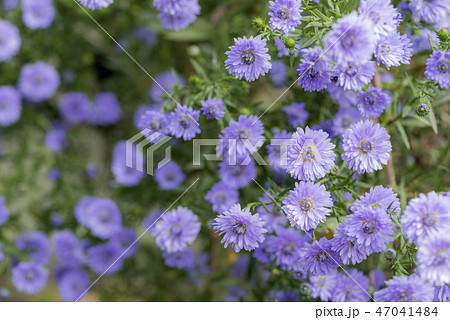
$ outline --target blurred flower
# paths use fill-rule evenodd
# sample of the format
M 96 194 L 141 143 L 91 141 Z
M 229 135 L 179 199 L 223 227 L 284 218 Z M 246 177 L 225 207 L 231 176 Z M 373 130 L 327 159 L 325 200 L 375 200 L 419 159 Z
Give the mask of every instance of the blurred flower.
M 107 126 L 112 125 L 118 122 L 122 116 L 122 112 L 119 100 L 115 94 L 111 92 L 101 92 L 96 94 L 94 98 L 94 103 L 89 104 L 90 106 L 86 113 L 86 121 L 92 125 Z
M 78 267 L 86 263 L 86 258 L 83 246 L 81 242 L 70 230 L 66 229 L 67 230 L 58 231 L 54 233 L 52 238 L 53 248 L 58 261 L 59 265 L 69 267 Z
M 0 19 L 0 62 L 9 60 L 13 57 L 19 52 L 21 45 L 21 39 L 19 30 L 16 26 L 5 20 Z
M 90 284 L 88 275 L 86 271 L 82 269 L 72 269 L 67 271 L 66 271 L 58 281 L 58 287 L 60 295 L 63 301 L 72 302 L 77 301 L 84 292 L 84 291 L 88 289 Z
M 373 30 L 375 34 L 378 38 L 392 34 L 394 32 L 396 32 L 399 21 L 397 17 L 399 13 L 396 8 L 394 8 L 390 2 L 385 0 L 380 1 L 376 0 L 364 0 L 360 2 L 359 11 L 364 20 L 370 20 L 373 24 Z
M 441 232 L 450 232 L 450 198 L 436 193 L 433 191 L 426 194 L 421 194 L 417 197 L 410 200 L 407 205 L 401 218 L 401 224 L 403 232 L 409 240 L 417 244 L 424 240 L 434 233 Z
M 357 97 L 358 99 L 357 103 L 357 107 L 362 116 L 369 118 L 375 118 L 379 117 L 392 101 L 391 96 L 385 91 L 375 87 L 369 87 L 366 92 L 360 92 Z
M 244 302 L 247 296 L 247 291 L 244 289 L 238 286 L 230 286 L 228 289 L 226 297 L 226 301 L 229 302 Z
M 198 0 L 154 0 L 152 5 L 162 12 L 157 16 L 161 21 L 162 26 L 167 29 L 176 31 L 184 29 L 189 26 L 192 22 L 196 20 L 197 16 L 200 12 L 200 7 L 198 4 Z
M 355 63 L 356 61 L 364 63 L 370 59 L 375 47 L 376 39 L 374 31 L 374 27 L 370 19 L 366 19 L 362 16 L 358 17 L 357 12 L 353 12 L 337 20 L 335 24 L 332 25 L 332 30 L 327 33 L 323 39 L 323 42 L 328 55 L 339 64 Z
M 431 24 L 435 23 L 444 17 L 446 17 L 450 12 L 450 3 L 446 0 L 431 0 L 433 1 L 425 0 L 410 0 L 410 7 L 413 12 L 418 15 L 420 19 L 426 22 Z
M 62 217 L 59 213 L 52 213 L 49 220 L 50 220 L 50 224 L 55 228 L 59 228 L 63 225 L 64 221 Z
M 341 107 L 335 114 L 333 120 L 332 131 L 334 136 L 341 135 L 353 124 L 363 119 L 360 114 L 355 108 L 351 107 Z
M 269 75 L 274 84 L 278 87 L 282 87 L 286 82 L 287 78 L 287 74 L 288 70 L 284 62 L 280 60 L 278 60 L 273 62 L 273 66 L 269 71 Z
M 171 253 L 183 250 L 194 242 L 200 230 L 201 226 L 197 216 L 190 209 L 180 206 L 179 207 L 168 212 L 162 216 L 154 226 L 153 234 L 156 238 L 156 243 L 161 250 Z
M 78 124 L 85 121 L 87 114 L 91 107 L 91 103 L 88 98 L 86 94 L 81 92 L 70 92 L 63 95 L 59 103 L 59 110 L 61 115 L 68 123 L 73 124 Z
M 240 165 L 239 163 L 235 165 L 229 165 L 227 162 L 229 161 L 223 161 L 218 165 L 220 166 L 219 173 L 222 182 L 232 188 L 237 189 L 247 186 L 252 179 L 256 178 L 257 171 L 253 158 L 248 165 Z
M 373 60 L 361 63 L 359 62 L 349 62 L 345 64 L 340 65 L 336 65 L 336 73 L 338 74 L 338 78 L 337 83 L 346 90 L 353 90 L 357 91 L 362 90 L 365 85 L 369 84 L 373 77 L 376 71 Z
M 409 64 L 409 58 L 405 57 L 411 57 L 411 49 L 409 45 L 407 53 L 403 50 L 405 49 L 403 41 L 409 41 L 404 44 L 408 46 L 410 42 L 408 37 L 403 37 L 398 33 L 393 33 L 382 37 L 378 40 L 374 55 L 375 55 L 377 62 L 378 67 L 382 62 L 388 70 L 393 66 L 399 66 L 404 61 L 408 61 Z
M 283 270 L 292 270 L 296 265 L 300 258 L 300 251 L 305 245 L 306 241 L 305 236 L 302 236 L 299 231 L 295 230 L 292 228 L 280 228 L 277 232 L 277 236 L 269 236 L 264 243 L 266 243 L 267 247 L 266 251 L 280 268 Z
M 228 58 L 225 62 L 226 68 L 230 74 L 234 75 L 238 79 L 245 78 L 246 81 L 254 81 L 261 75 L 265 74 L 270 70 L 272 66 L 270 62 L 271 58 L 266 47 L 267 41 L 260 36 L 247 38 L 245 37 L 235 39 L 235 45 L 228 48 L 231 50 L 226 52 Z
M 286 175 L 287 155 L 287 151 L 291 137 L 292 137 L 292 133 L 291 133 L 284 130 L 280 132 L 274 132 L 272 138 L 271 144 L 267 145 L 266 148 L 268 152 L 268 159 L 271 166 L 274 171 L 279 174 Z
M 38 231 L 26 231 L 18 236 L 15 240 L 15 244 L 17 249 L 29 255 L 30 259 L 36 264 L 45 265 L 49 262 L 51 253 L 50 249 L 50 245 L 46 235 L 42 232 Z
M 9 210 L 6 206 L 5 204 L 5 200 L 3 196 L 1 194 L 0 196 L 0 226 L 6 223 L 7 219 L 8 221 L 10 211 Z
M 391 142 L 389 141 L 390 137 L 386 129 L 380 126 L 380 124 L 375 124 L 370 120 L 364 120 L 350 126 L 343 135 L 343 147 L 344 153 L 342 157 L 350 169 L 359 173 L 372 172 L 383 169 L 381 164 L 386 165 L 392 149 Z
M 120 210 L 114 201 L 108 198 L 96 198 L 93 202 L 89 207 L 86 213 L 86 227 L 88 227 L 93 235 L 99 238 L 104 239 L 108 239 L 119 231 L 122 227 L 122 216 Z
M 168 94 L 172 94 L 176 85 L 183 87 L 185 86 L 185 82 L 183 77 L 180 74 L 176 73 L 175 74 L 170 71 L 167 71 L 161 74 L 160 74 L 154 78 L 154 83 L 155 82 L 149 92 L 150 98 L 154 101 L 160 103 L 164 102 L 165 98 L 164 96 Z
M 47 282 L 48 276 L 48 272 L 43 266 L 36 264 L 32 262 L 21 262 L 12 269 L 12 282 L 14 286 L 18 291 L 23 292 L 27 294 L 35 294 L 42 290 L 45 286 Z
M 54 19 L 55 15 L 55 10 L 53 4 L 53 0 L 38 0 L 40 1 L 32 0 L 22 0 L 22 5 L 23 21 L 26 26 L 31 29 L 47 29 L 52 23 Z
M 45 137 L 45 143 L 48 148 L 52 151 L 56 152 L 60 152 L 66 148 L 68 144 L 66 136 L 66 130 L 58 128 L 55 128 L 49 131 L 48 131 Z
M 114 2 L 112 1 L 114 0 L 77 0 L 85 7 L 94 10 L 101 9 L 107 7 Z
M 305 103 L 299 103 L 295 102 L 288 106 L 285 106 L 283 109 L 286 113 L 288 116 L 289 123 L 292 127 L 297 128 L 297 127 L 305 125 L 306 121 L 308 117 L 308 113 L 305 109 Z
M 229 209 L 233 205 L 238 202 L 239 198 L 239 192 L 235 189 L 231 188 L 222 182 L 219 182 L 212 186 L 212 187 L 205 196 L 205 200 L 207 200 L 212 206 L 213 211 L 220 214 Z
M 374 293 L 374 300 L 378 302 L 421 302 L 432 301 L 434 292 L 434 288 L 430 284 L 425 282 L 422 278 L 415 274 L 408 276 L 395 276 L 390 280 L 386 281 L 387 287 Z
M 369 293 L 370 287 L 369 278 L 360 271 L 356 269 L 352 269 L 347 273 L 342 273 L 338 274 L 338 281 L 334 293 L 332 300 L 334 302 L 365 302 L 370 301 L 371 297 Z
M 165 264 L 170 267 L 174 267 L 178 269 L 187 269 L 193 266 L 194 262 L 194 254 L 192 250 L 188 247 L 187 247 L 181 251 L 171 252 L 173 253 L 165 252 L 163 253 L 163 257 L 165 261 Z
M 89 163 L 86 167 L 85 172 L 88 179 L 91 180 L 95 178 L 98 172 L 98 169 L 96 164 L 94 163 Z
M 56 69 L 52 66 L 44 62 L 38 62 L 33 64 L 28 64 L 23 66 L 19 78 L 18 87 L 24 98 L 33 102 L 42 102 L 51 98 L 54 96 L 60 84 L 60 78 Z
M 138 243 L 136 242 L 137 238 L 136 232 L 130 228 L 124 228 L 119 231 L 111 236 L 109 243 L 114 246 L 122 253 L 124 258 L 130 257 L 134 255 L 138 247 Z
M 60 169 L 56 168 L 53 168 L 48 172 L 47 177 L 50 181 L 55 181 L 60 179 L 61 173 Z
M 442 232 L 440 233 L 434 233 L 425 238 L 422 243 L 418 246 L 417 259 L 418 269 L 422 277 L 438 285 L 450 284 L 450 238 L 447 232 Z
M 297 302 L 301 301 L 297 294 L 290 290 L 285 290 L 287 291 L 281 290 L 277 290 L 279 291 L 270 291 L 268 295 L 269 296 L 269 300 L 273 302 Z
M 141 149 L 136 148 L 136 144 L 132 144 L 132 155 L 128 154 L 127 148 L 126 141 L 119 141 L 114 147 L 113 152 L 111 168 L 111 172 L 112 172 L 116 181 L 120 184 L 124 186 L 129 187 L 138 185 L 145 176 L 145 172 L 139 171 L 139 164 L 143 165 L 142 166 L 142 170 L 144 169 L 145 159 Z M 131 161 L 131 168 L 126 160 Z
M 338 279 L 338 273 L 335 271 L 333 271 L 323 275 L 312 276 L 310 277 L 311 291 L 312 289 L 311 296 L 314 298 L 320 298 L 321 301 L 325 302 L 330 301 L 334 294 L 334 291 L 336 287 Z
M 112 274 L 119 271 L 122 267 L 123 263 L 123 259 L 118 257 L 123 253 L 117 248 L 109 243 L 93 246 L 87 249 L 88 260 L 88 264 L 91 269 L 100 275 L 105 274 Z
M 161 167 L 155 170 L 154 178 L 158 184 L 158 188 L 162 190 L 172 190 L 180 186 L 184 181 L 186 177 L 182 170 L 180 166 L 173 161 L 171 161 Z
M 142 26 L 135 29 L 134 34 L 136 38 L 140 41 L 140 43 L 144 45 L 145 47 L 150 48 L 154 47 L 157 43 L 158 39 L 157 34 L 151 29 L 147 27 Z

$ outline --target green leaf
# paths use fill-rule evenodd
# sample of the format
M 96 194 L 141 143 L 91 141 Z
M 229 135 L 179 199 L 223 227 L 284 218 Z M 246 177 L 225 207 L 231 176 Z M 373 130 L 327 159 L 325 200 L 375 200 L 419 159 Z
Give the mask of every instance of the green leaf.
M 405 129 L 403 127 L 400 122 L 396 122 L 396 126 L 406 147 L 409 151 L 411 148 Z
M 435 114 L 433 108 L 431 108 L 430 112 L 428 117 L 429 117 L 430 122 L 431 126 L 432 127 L 434 132 L 436 133 L 434 134 L 438 134 L 437 124 Z
M 434 51 L 438 51 L 439 49 L 437 45 L 435 43 L 429 35 L 428 37 L 432 50 Z

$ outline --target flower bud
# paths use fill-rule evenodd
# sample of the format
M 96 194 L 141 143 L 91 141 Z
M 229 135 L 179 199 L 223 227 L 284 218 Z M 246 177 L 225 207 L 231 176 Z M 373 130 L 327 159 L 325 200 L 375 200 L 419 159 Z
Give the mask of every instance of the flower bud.
M 396 256 L 396 251 L 393 249 L 387 249 L 385 252 L 385 254 L 386 258 L 390 259 L 394 259 Z
M 439 41 L 446 42 L 448 40 L 449 36 L 450 36 L 449 31 L 447 28 L 443 28 L 439 30 L 437 34 L 439 39 L 441 40 Z
M 424 117 L 428 115 L 430 111 L 430 107 L 426 104 L 422 103 L 421 104 L 417 106 L 416 110 L 416 114 L 421 117 Z

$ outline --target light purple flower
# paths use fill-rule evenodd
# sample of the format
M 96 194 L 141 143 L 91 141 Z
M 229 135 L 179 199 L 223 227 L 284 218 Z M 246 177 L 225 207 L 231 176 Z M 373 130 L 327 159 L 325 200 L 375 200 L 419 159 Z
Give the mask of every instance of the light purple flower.
M 269 21 L 272 30 L 279 30 L 287 36 L 290 32 L 295 30 L 296 27 L 301 24 L 301 14 L 303 11 L 301 8 L 301 0 L 275 0 L 273 1 L 269 1 L 269 9 L 272 11 L 267 14 L 271 17 Z
M 19 30 L 16 26 L 5 20 L 0 19 L 0 62 L 7 61 L 11 59 L 16 55 L 17 55 L 20 49 L 21 45 L 21 39 Z
M 113 2 L 113 0 L 77 0 L 85 7 L 94 10 L 105 8 L 112 4 Z
M 198 121 L 200 115 L 200 111 L 189 108 L 185 105 L 185 106 L 178 105 L 174 111 L 169 115 L 169 130 L 170 134 L 178 138 L 182 138 L 186 141 L 192 140 L 197 134 L 201 132 Z
M 158 188 L 162 190 L 172 190 L 180 186 L 184 181 L 186 177 L 182 170 L 180 166 L 173 161 L 170 162 L 161 167 L 156 169 L 154 177 L 158 184 Z
M 38 0 L 40 1 L 32 0 L 22 0 L 22 15 L 23 21 L 26 26 L 31 29 L 45 29 L 49 28 L 53 21 L 55 16 L 55 10 L 53 4 L 53 0 Z
M 429 59 L 427 59 L 426 64 L 425 76 L 429 79 L 433 80 L 435 83 L 439 84 L 442 89 L 448 89 L 450 86 L 450 52 L 446 52 L 439 50 L 435 51 L 431 54 Z
M 205 198 L 212 206 L 213 211 L 220 214 L 228 210 L 232 206 L 238 202 L 239 198 L 239 192 L 235 189 L 231 188 L 223 182 L 215 183 L 205 196 Z
M 357 97 L 358 99 L 357 103 L 357 107 L 362 116 L 369 118 L 375 118 L 379 117 L 382 113 L 389 105 L 392 101 L 391 96 L 385 91 L 379 88 L 374 87 L 370 87 L 364 92 L 360 92 Z
M 340 265 L 341 261 L 339 256 L 336 252 L 332 250 L 332 246 L 331 241 L 323 237 L 320 240 L 312 242 L 311 244 L 307 243 L 305 245 L 301 250 L 300 255 L 300 261 L 304 270 L 313 276 L 318 275 L 326 274 L 337 269 Z
M 19 79 L 18 87 L 24 98 L 33 102 L 41 102 L 49 99 L 53 97 L 58 89 L 60 84 L 60 76 L 56 69 L 52 66 L 44 62 L 39 62 L 32 64 L 28 64 L 22 67 Z
M 0 126 L 9 126 L 17 122 L 21 115 L 22 109 L 21 98 L 20 94 L 14 87 L 10 86 L 0 86 Z

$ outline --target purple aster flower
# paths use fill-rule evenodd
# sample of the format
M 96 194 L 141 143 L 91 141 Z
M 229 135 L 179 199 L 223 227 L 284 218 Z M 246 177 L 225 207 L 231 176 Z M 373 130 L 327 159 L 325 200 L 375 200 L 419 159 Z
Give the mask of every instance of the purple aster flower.
M 50 170 L 47 175 L 48 180 L 52 181 L 56 181 L 60 179 L 61 175 L 61 170 L 58 168 L 54 168 Z
M 433 300 L 435 302 L 449 302 L 450 300 L 450 285 L 446 284 L 442 286 L 436 286 L 435 289 L 435 296 Z
M 59 110 L 61 115 L 68 123 L 73 124 L 78 124 L 84 121 L 86 117 L 86 113 L 90 110 L 91 103 L 85 93 L 77 92 L 71 92 L 62 96 L 62 97 L 59 103 Z
M 1 194 L 0 196 L 0 226 L 4 224 L 5 224 L 9 217 L 9 213 L 10 213 L 8 208 L 7 208 L 5 204 L 4 198 Z
M 269 300 L 273 302 L 300 302 L 301 300 L 298 296 L 297 294 L 290 290 L 285 290 L 287 291 L 282 290 L 278 290 L 277 292 L 273 291 L 269 292 L 268 297 L 269 295 Z
M 236 189 L 242 188 L 248 185 L 250 181 L 257 177 L 257 170 L 253 159 L 249 164 L 245 165 L 240 165 L 239 163 L 235 165 L 230 165 L 225 161 L 221 162 L 219 166 L 220 166 L 219 173 L 221 181 L 230 187 Z
M 260 244 L 259 247 L 254 250 L 253 255 L 253 256 L 258 262 L 269 265 L 273 259 L 272 253 L 268 251 L 269 249 L 269 244 L 271 240 L 272 236 L 269 236 L 269 237 L 265 239 L 265 241 Z
M 450 3 L 446 0 L 410 0 L 410 7 L 413 12 L 418 15 L 420 19 L 430 24 L 436 23 L 441 19 L 447 16 L 450 12 Z
M 98 172 L 98 168 L 96 164 L 94 163 L 90 163 L 86 166 L 85 171 L 86 175 L 89 180 L 91 180 L 95 178 Z
M 230 74 L 234 75 L 238 79 L 244 78 L 249 82 L 256 80 L 260 75 L 264 75 L 270 70 L 272 66 L 270 62 L 271 58 L 266 47 L 266 39 L 262 39 L 261 36 L 248 38 L 244 37 L 235 39 L 235 45 L 228 48 L 231 50 L 226 52 L 228 58 L 225 62 L 226 68 Z
M 393 223 L 389 215 L 382 208 L 376 207 L 371 208 L 369 207 L 360 207 L 356 207 L 355 213 L 347 216 L 347 218 L 344 223 L 346 227 L 343 227 L 345 234 L 356 237 L 354 245 L 358 247 L 363 247 L 366 253 L 370 254 L 374 252 L 381 252 L 385 250 L 388 242 L 393 241 L 392 237 L 395 233 L 393 229 Z
M 335 154 L 333 150 L 335 145 L 331 143 L 327 133 L 321 130 L 311 130 L 308 126 L 306 129 L 298 128 L 296 132 L 293 135 L 288 150 L 287 168 L 286 170 L 293 178 L 301 180 L 314 180 L 324 177 L 332 168 L 334 166 Z
M 170 113 L 169 120 L 170 118 L 169 128 L 170 134 L 177 138 L 182 138 L 186 141 L 192 140 L 197 134 L 201 132 L 198 121 L 201 112 L 190 107 L 178 105 L 174 111 Z
M 14 10 L 19 5 L 19 1 L 21 0 L 3 0 L 2 2 L 3 6 L 5 9 L 6 10 L 11 11 L 9 10 Z
M 432 50 L 431 45 L 429 40 L 431 37 L 431 39 L 436 45 L 440 45 L 440 41 L 437 35 L 437 33 L 425 27 L 419 27 L 419 29 L 415 31 L 413 35 L 411 35 L 412 47 L 413 53 L 416 54 L 420 52 L 428 50 Z
M 410 38 L 405 34 L 404 35 L 400 35 L 400 40 L 402 44 L 403 53 L 400 62 L 404 64 L 409 64 L 410 62 L 410 60 L 413 54 L 413 45 Z
M 293 270 L 300 258 L 300 251 L 305 245 L 306 241 L 305 236 L 302 236 L 298 231 L 291 228 L 287 228 L 283 229 L 280 228 L 277 236 L 269 236 L 266 241 L 267 241 L 267 246 L 266 250 L 271 257 L 280 268 L 284 270 Z
M 313 276 L 316 275 L 326 274 L 334 270 L 340 266 L 341 261 L 338 254 L 332 250 L 332 246 L 331 241 L 324 237 L 319 240 L 313 242 L 310 244 L 305 242 L 305 246 L 300 250 L 300 260 L 302 264 L 303 269 L 311 275 Z
M 357 103 L 357 107 L 362 116 L 369 118 L 375 118 L 379 117 L 392 101 L 391 96 L 385 91 L 379 88 L 373 87 L 369 87 L 366 92 L 360 92 L 357 97 L 358 99 Z
M 223 235 L 222 244 L 223 242 L 226 249 L 230 243 L 236 253 L 243 249 L 250 251 L 260 246 L 258 245 L 265 240 L 264 234 L 268 231 L 264 228 L 264 224 L 258 213 L 253 215 L 252 215 L 249 208 L 241 209 L 240 204 L 236 204 L 222 214 L 217 216 L 213 225 L 215 230 L 219 235 Z
M 148 215 L 145 220 L 144 220 L 142 225 L 143 229 L 151 235 L 154 236 L 154 233 L 155 229 L 151 227 L 159 220 L 159 219 L 165 212 L 162 210 L 155 210 L 148 214 Z
M 201 109 L 203 113 L 206 117 L 208 119 L 215 119 L 217 120 L 225 116 L 225 109 L 223 105 L 223 99 L 209 98 L 206 101 L 202 100 L 201 103 L 202 107 Z
M 158 16 L 163 26 L 164 27 L 169 30 L 174 30 L 176 31 L 184 29 L 196 20 L 197 16 L 200 12 L 201 8 L 198 4 L 198 0 L 155 0 L 152 5 L 162 12 Z
M 63 230 L 55 233 L 52 238 L 53 248 L 57 258 L 60 265 L 70 267 L 77 267 L 82 265 L 86 262 L 86 258 L 83 246 L 80 240 L 69 230 Z
M 33 64 L 28 64 L 22 67 L 19 79 L 18 87 L 24 98 L 33 102 L 41 102 L 52 98 L 55 94 L 60 84 L 60 78 L 58 73 L 54 67 L 44 62 L 38 62 Z
M 32 0 L 22 0 L 22 5 L 23 21 L 26 26 L 31 29 L 45 29 L 49 27 L 52 23 L 54 19 L 55 14 L 55 10 L 53 6 L 53 0 L 42 0 L 38 1 Z
M 88 275 L 86 271 L 82 269 L 72 269 L 63 273 L 61 277 L 58 281 L 58 287 L 60 295 L 63 301 L 70 302 L 77 301 L 84 292 L 88 288 L 90 284 Z
M 113 0 L 77 0 L 85 7 L 94 10 L 105 8 L 112 4 L 113 2 Z
M 122 112 L 119 100 L 115 94 L 111 92 L 101 92 L 96 94 L 94 98 L 94 102 L 90 106 L 86 113 L 86 121 L 92 125 L 107 126 L 117 123 L 122 116 Z
M 9 126 L 15 123 L 19 120 L 22 111 L 21 98 L 20 94 L 13 86 L 0 86 L 0 126 Z
M 376 58 L 378 67 L 382 62 L 388 70 L 393 66 L 400 66 L 403 59 L 404 50 L 403 43 L 401 39 L 401 35 L 398 33 L 394 33 L 382 37 L 378 40 L 374 54 Z
M 50 224 L 55 228 L 59 228 L 63 225 L 64 221 L 62 217 L 59 213 L 52 213 L 49 219 L 50 220 Z
M 180 166 L 173 161 L 172 161 L 159 168 L 155 170 L 154 178 L 158 184 L 158 188 L 162 190 L 172 190 L 180 186 L 184 181 L 186 177 L 182 170 Z
M 273 138 L 270 145 L 267 145 L 266 148 L 268 152 L 268 158 L 269 162 L 275 173 L 280 174 L 286 174 L 287 156 L 287 150 L 293 133 L 290 133 L 285 130 L 279 132 L 273 132 Z
M 141 44 L 148 48 L 152 48 L 156 45 L 158 41 L 158 37 L 156 33 L 151 29 L 147 27 L 143 26 L 135 29 L 134 34 L 134 35 Z
M 301 8 L 301 1 L 297 0 L 276 0 L 274 1 L 269 1 L 269 9 L 272 11 L 267 14 L 271 17 L 269 21 L 272 30 L 279 30 L 287 36 L 290 32 L 295 30 L 296 27 L 301 24 L 301 14 L 303 11 Z
M 42 290 L 46 285 L 48 277 L 48 271 L 44 269 L 41 265 L 30 262 L 26 263 L 25 262 L 21 262 L 12 269 L 12 282 L 14 286 L 18 291 L 23 292 L 27 294 L 35 294 Z
M 230 160 L 229 164 L 233 165 L 237 162 L 241 162 L 246 157 L 254 153 L 263 145 L 265 140 L 264 135 L 264 128 L 262 123 L 257 116 L 252 116 L 240 115 L 237 121 L 231 120 L 228 126 L 224 129 L 222 131 L 220 135 L 220 140 L 216 148 L 218 158 L 223 155 L 226 160 Z
M 383 169 L 382 168 L 381 164 L 387 164 L 392 148 L 390 141 L 389 142 L 390 136 L 385 128 L 381 127 L 379 123 L 375 124 L 370 120 L 365 120 L 352 125 L 343 135 L 343 147 L 344 153 L 342 157 L 350 169 L 359 173 L 360 174 L 368 172 L 368 173 Z
M 369 293 L 370 287 L 369 278 L 360 271 L 356 269 L 351 269 L 348 274 L 342 273 L 338 275 L 338 280 L 332 299 L 333 302 L 365 302 L 370 301 L 371 297 Z
M 244 302 L 247 296 L 247 291 L 244 289 L 240 287 L 236 286 L 232 286 L 228 289 L 226 299 L 227 302 Z
M 77 205 L 74 210 L 74 213 L 77 220 L 80 225 L 87 226 L 88 224 L 88 219 L 90 214 L 90 210 L 92 206 L 98 198 L 90 196 L 83 196 L 79 201 Z
M 357 244 L 356 240 L 356 236 L 348 231 L 348 218 L 336 228 L 336 232 L 333 239 L 331 239 L 332 247 L 334 251 L 338 252 L 344 264 L 353 264 L 359 263 L 366 259 L 368 254 L 365 247 Z
M 418 247 L 417 255 L 418 267 L 421 276 L 429 281 L 439 285 L 450 284 L 450 238 L 447 232 L 431 233 Z
M 158 110 L 145 110 L 141 115 L 138 120 L 136 124 L 137 128 L 141 130 L 146 130 L 150 129 L 151 131 L 145 134 L 146 138 L 152 143 L 156 143 L 165 137 L 165 135 L 169 133 L 169 118 L 167 113 L 162 113 Z
M 269 71 L 269 75 L 276 87 L 281 87 L 286 83 L 288 70 L 284 62 L 280 60 L 278 60 L 273 62 L 273 66 L 272 67 Z
M 401 210 L 400 206 L 400 202 L 397 195 L 391 188 L 387 188 L 380 185 L 371 188 L 369 192 L 368 192 L 353 204 L 351 211 L 354 212 L 358 206 L 363 207 L 376 207 L 381 208 L 387 213 L 392 216 L 398 216 Z
M 119 231 L 122 227 L 122 217 L 119 209 L 115 202 L 108 198 L 96 198 L 94 202 L 91 204 L 89 206 L 86 213 L 86 226 L 90 229 L 92 234 L 97 237 L 103 239 L 107 239 Z
M 37 231 L 27 231 L 18 236 L 15 241 L 15 244 L 18 250 L 22 251 L 29 255 L 30 260 L 38 264 L 45 265 L 49 262 L 50 256 L 51 255 L 49 242 L 45 234 L 41 232 Z
M 316 228 L 319 223 L 326 221 L 326 216 L 330 214 L 333 203 L 331 199 L 331 195 L 323 185 L 309 181 L 296 182 L 295 187 L 283 201 L 283 210 L 286 214 L 292 226 L 296 226 L 305 231 L 309 231 Z
M 297 70 L 299 76 L 298 80 L 298 84 L 303 86 L 304 90 L 309 91 L 319 91 L 326 88 L 331 81 L 330 76 L 331 69 L 331 65 L 327 57 L 323 56 L 323 49 L 317 46 L 313 48 L 302 49 L 303 58 Z
M 431 110 L 431 109 L 427 104 L 423 103 L 420 103 L 416 108 L 416 114 L 421 117 L 426 117 L 429 113 Z
M 384 283 L 385 279 L 385 273 L 381 270 L 377 270 L 375 269 L 370 271 L 370 276 L 369 274 L 370 282 L 372 283 L 374 290 L 378 290 Z
M 439 84 L 442 89 L 448 89 L 450 86 L 450 52 L 446 52 L 439 50 L 435 51 L 431 54 L 429 59 L 427 59 L 426 64 L 425 76 L 429 79 L 433 80 L 435 83 Z
M 290 105 L 283 108 L 283 109 L 286 113 L 288 116 L 289 124 L 295 128 L 299 127 L 304 125 L 308 117 L 308 113 L 305 109 L 305 103 L 297 103 L 295 102 Z
M 341 135 L 353 124 L 363 119 L 360 114 L 355 108 L 351 107 L 341 107 L 334 116 L 333 120 L 332 131 L 334 136 Z
M 137 238 L 137 234 L 133 229 L 129 228 L 124 228 L 110 237 L 109 243 L 117 248 L 117 250 L 124 254 L 123 255 L 124 258 L 130 257 L 134 255 L 138 247 L 138 242 L 134 243 Z
M 247 274 L 251 256 L 246 254 L 240 254 L 242 255 L 238 255 L 238 257 L 230 269 L 230 273 L 233 277 L 237 279 L 241 279 L 245 278 Z
M 129 187 L 138 185 L 145 176 L 144 172 L 138 170 L 140 165 L 142 165 L 141 170 L 145 169 L 144 168 L 144 164 L 145 160 L 141 150 L 139 150 L 134 144 L 132 147 L 131 154 L 128 154 L 127 147 L 127 143 L 124 141 L 119 141 L 115 146 L 113 150 L 111 169 L 115 179 L 121 185 Z M 127 160 L 131 160 L 132 167 L 127 165 Z
M 398 22 L 399 22 L 396 18 L 399 13 L 395 8 L 391 5 L 390 0 L 364 0 L 360 2 L 359 13 L 366 19 L 370 20 L 373 25 L 373 30 L 375 34 L 378 38 L 389 35 L 397 31 Z
M 409 240 L 415 243 L 419 243 L 434 233 L 441 232 L 450 232 L 450 198 L 436 193 L 433 191 L 426 194 L 421 194 L 416 198 L 411 199 L 405 209 L 400 221 L 401 221 L 402 230 Z
M 5 256 L 2 250 L 3 248 L 3 246 L 1 242 L 0 243 L 0 262 L 3 261 Z
M 184 78 L 180 74 L 176 73 L 172 73 L 171 71 L 167 71 L 155 77 L 154 83 L 152 87 L 149 92 L 150 98 L 154 101 L 160 103 L 164 102 L 165 99 L 165 95 L 169 95 L 173 93 L 176 86 L 184 87 L 185 83 Z
M 338 74 L 338 78 L 337 83 L 346 90 L 352 90 L 359 91 L 363 89 L 364 85 L 367 85 L 372 79 L 376 71 L 373 61 L 369 61 L 358 64 L 354 62 L 350 62 L 347 64 L 338 66 L 337 72 Z
M 193 251 L 188 247 L 186 247 L 186 248 L 180 251 L 172 252 L 165 252 L 163 253 L 163 257 L 167 266 L 172 267 L 179 269 L 187 269 L 193 266 L 194 265 L 194 261 L 195 259 Z
M 220 214 L 221 213 L 228 210 L 233 205 L 238 202 L 239 198 L 239 192 L 235 189 L 231 188 L 223 182 L 218 182 L 209 190 L 205 197 L 205 198 L 212 206 L 213 211 Z
M 87 249 L 88 261 L 88 266 L 95 272 L 100 275 L 105 274 L 112 274 L 119 271 L 122 267 L 124 259 L 119 259 L 122 253 L 118 248 L 109 243 L 93 246 Z
M 415 274 L 408 276 L 395 276 L 390 280 L 386 281 L 386 288 L 379 290 L 374 293 L 374 300 L 378 302 L 431 302 L 434 295 L 434 288 L 430 284 L 425 282 L 422 278 Z
M 348 108 L 353 106 L 356 105 L 357 97 L 356 93 L 354 91 L 346 90 L 345 90 L 340 86 L 334 83 L 330 83 L 332 84 L 328 85 L 327 90 L 331 97 L 333 101 L 343 108 Z M 336 81 L 338 81 L 338 76 L 336 76 Z
M 189 209 L 185 207 L 179 206 L 179 207 L 168 212 L 162 216 L 154 226 L 154 229 L 153 233 L 156 238 L 156 243 L 161 250 L 171 253 L 183 250 L 194 242 L 200 230 L 201 226 L 197 216 Z
M 337 21 L 333 26 L 331 31 L 326 34 L 323 40 L 326 50 L 333 60 L 334 60 L 340 64 L 353 63 L 356 61 L 364 62 L 369 60 L 375 48 L 376 38 L 371 20 L 358 16 L 356 12 L 353 12 L 349 14 L 337 20 Z
M 47 133 L 45 137 L 45 143 L 48 148 L 52 151 L 56 152 L 60 152 L 66 148 L 68 144 L 66 136 L 66 130 L 58 128 L 54 128 L 48 132 Z
M 19 52 L 21 45 L 21 39 L 19 30 L 16 26 L 5 20 L 0 19 L 0 62 L 9 60 L 13 57 Z
M 330 301 L 334 294 L 334 291 L 336 287 L 338 279 L 338 274 L 336 271 L 332 271 L 323 275 L 311 276 L 310 279 L 311 288 L 312 292 L 311 293 L 311 297 L 316 298 L 320 298 L 322 302 Z

